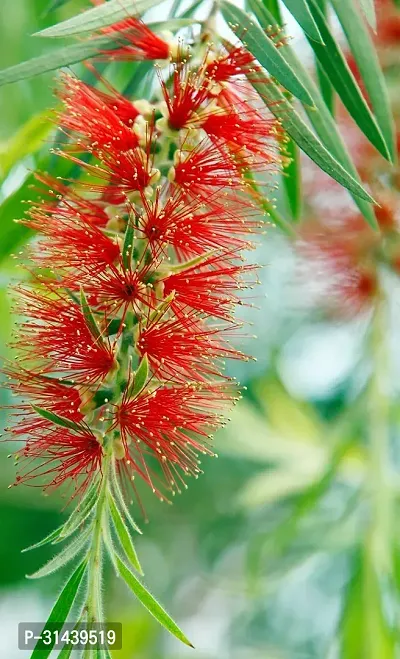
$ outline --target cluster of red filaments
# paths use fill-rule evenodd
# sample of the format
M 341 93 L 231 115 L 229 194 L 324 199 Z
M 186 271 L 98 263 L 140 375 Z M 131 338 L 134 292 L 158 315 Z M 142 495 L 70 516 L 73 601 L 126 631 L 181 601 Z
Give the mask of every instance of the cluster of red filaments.
M 72 183 L 41 174 L 37 177 L 47 190 L 42 201 L 30 208 L 25 224 L 42 235 L 29 249 L 31 280 L 17 288 L 17 308 L 21 317 L 14 343 L 19 358 L 7 371 L 11 387 L 21 400 L 11 432 L 14 438 L 24 440 L 19 481 L 38 483 L 45 477 L 47 488 L 71 481 L 79 491 L 100 474 L 105 453 L 112 451 L 121 479 L 142 477 L 162 499 L 180 489 L 188 475 L 197 476 L 201 471 L 199 455 L 211 454 L 210 437 L 226 421 L 226 413 L 239 397 L 236 384 L 224 374 L 225 360 L 247 358 L 230 343 L 240 326 L 235 307 L 243 304 L 242 291 L 256 283 L 255 267 L 245 263 L 243 252 L 251 247 L 261 224 L 255 195 L 248 183 L 249 174 L 278 171 L 280 126 L 258 106 L 245 75 L 255 62 L 243 48 L 208 52 L 203 58 L 177 56 L 188 49 L 164 42 L 141 23 L 132 18 L 107 30 L 121 35 L 121 48 L 114 54 L 117 59 L 166 59 L 170 69 L 164 78 L 159 68 L 160 94 L 157 102 L 127 99 L 102 79 L 102 90 L 64 74 L 56 93 L 64 106 L 56 120 L 66 139 L 57 153 L 81 175 Z

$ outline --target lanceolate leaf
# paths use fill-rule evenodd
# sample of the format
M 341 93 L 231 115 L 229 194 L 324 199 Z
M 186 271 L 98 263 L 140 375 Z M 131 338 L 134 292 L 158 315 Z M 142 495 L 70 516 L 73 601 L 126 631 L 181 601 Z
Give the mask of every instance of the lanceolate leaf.
M 317 111 L 305 106 L 305 110 L 312 125 L 324 145 L 335 157 L 352 177 L 360 181 L 356 168 L 349 154 L 333 118 L 318 89 L 294 51 L 288 44 L 280 48 L 282 54 L 300 78 L 312 97 Z M 274 17 L 264 6 L 260 0 L 249 0 L 252 10 L 262 26 L 273 23 Z M 376 219 L 370 204 L 356 194 L 351 193 L 355 202 L 370 225 L 376 227 Z
M 36 543 L 27 547 L 22 550 L 22 553 L 32 550 L 53 542 L 58 539 L 63 526 L 60 526 L 49 534 L 44 538 Z
M 123 31 L 118 36 L 118 41 L 109 37 L 102 36 L 93 38 L 87 41 L 53 50 L 45 55 L 34 58 L 0 71 L 0 86 L 13 83 L 25 79 L 34 77 L 57 69 L 75 64 L 94 57 L 100 53 L 105 54 L 110 51 L 110 57 L 114 48 L 120 47 L 123 42 Z M 174 30 L 199 22 L 196 20 L 180 18 L 164 22 L 149 23 L 149 26 L 156 31 L 160 29 L 167 29 Z
M 323 40 L 308 6 L 307 5 L 306 0 L 282 0 L 298 23 L 303 29 L 306 34 L 312 39 L 322 44 L 323 44 Z
M 110 1 L 82 12 L 71 18 L 39 32 L 34 36 L 51 37 L 66 37 L 99 30 L 116 22 L 125 19 L 129 16 L 136 16 L 140 15 L 152 7 L 158 4 L 160 0 L 110 0 Z
M 335 93 L 333 89 L 332 85 L 329 79 L 319 61 L 316 57 L 316 71 L 320 90 L 325 103 L 332 115 L 334 115 L 335 101 Z M 321 10 L 325 17 L 327 17 L 327 0 L 320 0 L 319 6 Z
M 225 19 L 237 36 L 242 39 L 247 48 L 267 71 L 278 80 L 279 83 L 305 104 L 312 105 L 312 100 L 308 92 L 300 82 L 295 73 L 280 54 L 279 50 L 273 42 L 263 31 L 243 10 L 227 1 L 223 0 L 221 4 L 221 10 Z
M 334 117 L 335 101 L 335 93 L 331 84 L 325 72 L 317 58 L 316 63 L 316 70 L 320 91 L 326 106 L 330 112 Z
M 16 82 L 27 78 L 31 78 L 41 74 L 55 70 L 59 68 L 77 63 L 95 56 L 101 51 L 105 51 L 110 50 L 116 46 L 115 40 L 105 37 L 98 37 L 84 43 L 79 43 L 53 50 L 43 55 L 21 63 L 0 71 L 0 86 Z
M 353 557 L 352 572 L 345 595 L 344 604 L 340 626 L 341 659 L 393 659 L 395 655 L 395 644 L 393 632 L 390 628 L 385 616 L 385 609 L 378 576 L 367 547 L 359 547 Z
M 199 19 L 195 19 L 188 17 L 183 16 L 176 18 L 172 18 L 162 21 L 151 22 L 146 22 L 147 25 L 152 31 L 157 32 L 167 30 L 174 32 L 182 28 L 192 26 L 202 21 Z
M 117 563 L 119 572 L 121 576 L 132 591 L 139 600 L 164 628 L 185 644 L 191 647 L 194 647 L 173 620 L 135 576 L 126 566 L 121 559 L 117 556 Z
M 362 199 L 373 202 L 372 198 L 363 188 L 340 164 L 327 150 L 324 146 L 312 132 L 273 82 L 267 79 L 263 82 L 259 73 L 255 80 L 249 74 L 249 80 L 274 115 L 279 118 L 284 128 L 297 145 L 325 172 L 343 186 Z
M 301 188 L 301 174 L 300 155 L 298 147 L 292 139 L 290 139 L 285 146 L 285 154 L 290 158 L 290 162 L 285 168 L 284 166 L 282 177 L 289 208 L 293 219 L 298 220 L 301 214 L 302 199 Z
M 180 18 L 185 18 L 193 16 L 193 15 L 203 2 L 203 0 L 196 0 L 181 14 Z
M 29 189 L 35 180 L 33 173 L 23 183 L 20 188 L 4 200 L 0 207 L 0 262 L 12 253 L 14 249 L 18 246 L 33 234 L 32 230 L 19 222 L 15 222 L 16 218 L 21 217 L 23 211 L 22 203 L 28 199 L 38 199 L 39 193 Z
M 266 9 L 270 11 L 278 25 L 282 25 L 283 23 L 280 9 L 279 4 L 279 0 L 263 0 L 263 4 L 265 5 Z
M 368 30 L 354 5 L 354 0 L 331 0 L 333 6 L 347 38 L 354 58 L 360 72 L 379 126 L 384 138 L 392 160 L 396 159 L 396 150 L 394 128 L 388 93 L 375 48 L 369 34 Z
M 55 556 L 47 562 L 44 566 L 34 573 L 30 575 L 27 575 L 28 578 L 33 579 L 41 578 L 50 574 L 56 571 L 71 561 L 84 547 L 88 539 L 88 531 L 75 538 L 70 544 L 65 547 Z
M 126 229 L 122 251 L 122 256 L 123 264 L 125 269 L 129 269 L 131 265 L 132 260 L 132 256 L 134 241 L 134 226 L 131 217 Z
M 141 361 L 139 366 L 135 374 L 132 388 L 129 393 L 130 397 L 133 397 L 140 393 L 147 381 L 149 371 L 149 367 L 147 354 L 145 354 Z
M 142 532 L 133 519 L 125 502 L 125 500 L 119 485 L 119 479 L 118 474 L 116 469 L 115 460 L 112 464 L 112 477 L 113 491 L 115 495 L 120 508 L 123 512 L 126 519 L 134 530 L 140 534 L 142 534 Z
M 120 543 L 128 559 L 136 570 L 143 576 L 143 572 L 133 544 L 131 536 L 112 495 L 109 492 L 108 500 L 112 521 Z
M 97 340 L 100 344 L 103 340 L 102 336 L 95 319 L 92 313 L 84 292 L 81 288 L 80 295 L 80 299 L 81 309 L 88 327 L 96 340 Z
M 70 516 L 60 530 L 59 537 L 55 539 L 54 544 L 61 542 L 73 534 L 88 517 L 97 501 L 98 495 L 98 488 L 96 482 L 88 489 L 80 502 L 78 507 L 72 512 Z
M 50 121 L 49 112 L 41 112 L 32 117 L 8 140 L 2 144 L 0 142 L 0 177 L 5 177 L 13 166 L 28 155 L 36 152 L 43 145 L 44 141 L 49 135 L 54 128 L 54 124 Z
M 61 630 L 68 616 L 73 604 L 83 577 L 86 569 L 87 563 L 85 559 L 78 567 L 69 579 L 67 583 L 64 587 L 52 610 L 45 626 L 52 625 L 52 629 Z M 46 645 L 40 639 L 36 645 L 30 659 L 47 659 L 51 653 L 56 639 L 53 634 L 52 643 Z
M 340 47 L 333 36 L 322 12 L 314 0 L 307 0 L 323 39 L 325 46 L 310 39 L 308 40 L 324 70 L 336 91 L 354 120 L 369 140 L 385 158 L 390 159 L 390 152 L 383 135 L 348 65 Z
M 360 5 L 365 16 L 368 22 L 375 31 L 377 26 L 376 19 L 375 4 L 375 0 L 359 0 Z
M 70 420 L 60 416 L 52 412 L 46 410 L 37 406 L 33 405 L 32 407 L 40 416 L 49 421 L 57 425 L 76 431 L 80 431 L 81 427 L 76 423 Z
M 68 659 L 72 656 L 71 655 L 74 648 L 75 647 L 71 644 L 67 644 L 69 645 L 64 645 L 63 649 L 60 652 L 57 659 Z

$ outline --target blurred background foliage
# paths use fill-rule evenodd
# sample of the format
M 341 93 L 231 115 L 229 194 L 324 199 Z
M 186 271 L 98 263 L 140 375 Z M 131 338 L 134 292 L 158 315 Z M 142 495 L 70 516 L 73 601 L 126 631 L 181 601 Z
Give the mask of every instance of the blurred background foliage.
M 109 619 L 124 623 L 124 649 L 114 655 L 123 659 L 176 659 L 187 656 L 211 659 L 390 659 L 399 655 L 400 574 L 399 387 L 399 282 L 394 274 L 382 273 L 384 300 L 337 281 L 321 287 L 324 274 L 320 233 L 312 228 L 330 217 L 335 234 L 328 234 L 328 246 L 347 228 L 343 221 L 355 214 L 349 195 L 304 160 L 303 173 L 303 227 L 311 227 L 312 240 L 304 229 L 295 245 L 269 227 L 253 258 L 265 265 L 252 298 L 253 307 L 242 306 L 240 316 L 251 323 L 258 338 L 247 341 L 245 347 L 258 361 L 228 367 L 247 388 L 228 425 L 215 439 L 219 460 L 208 460 L 204 474 L 170 507 L 143 491 L 142 500 L 149 522 L 137 544 L 149 588 L 159 597 L 196 645 L 196 655 L 166 634 L 113 578 L 104 583 Z M 13 220 L 24 213 L 22 200 L 32 198 L 32 170 L 37 166 L 60 173 L 48 150 L 53 138 L 51 117 L 46 109 L 54 105 L 51 74 L 0 89 L 0 233 L 1 237 L 0 352 L 5 357 L 12 328 L 7 284 L 21 276 L 10 253 L 28 237 Z M 0 655 L 7 659 L 21 656 L 16 649 L 17 621 L 43 620 L 60 583 L 58 575 L 35 583 L 24 579 L 49 557 L 51 548 L 20 555 L 20 550 L 38 540 L 60 523 L 62 502 L 58 496 L 47 497 L 37 488 L 7 488 L 15 473 L 6 456 L 11 448 L 2 446 L 0 465 Z M 14 0 L 0 4 L 0 47 L 2 68 L 45 52 L 53 44 L 26 36 L 87 6 L 83 0 L 72 0 L 51 14 L 44 13 L 50 0 Z M 400 10 L 389 0 L 377 2 L 379 30 L 376 41 L 395 111 L 399 111 Z M 336 103 L 339 122 L 361 169 L 373 169 L 380 192 L 383 185 L 392 218 L 397 219 L 398 169 L 389 172 L 378 154 L 367 150 L 361 135 Z M 314 60 L 295 24 L 289 21 L 287 31 L 312 71 Z M 122 90 L 134 64 L 107 71 Z M 276 191 L 278 210 L 286 213 L 281 188 Z M 1 403 L 9 404 L 8 394 L 1 392 Z M 138 70 L 136 84 L 143 79 L 144 68 Z

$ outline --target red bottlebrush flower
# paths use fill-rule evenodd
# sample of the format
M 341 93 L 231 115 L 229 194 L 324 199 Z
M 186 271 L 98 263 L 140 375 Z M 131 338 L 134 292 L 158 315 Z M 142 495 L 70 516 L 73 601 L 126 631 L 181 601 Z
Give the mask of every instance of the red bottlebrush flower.
M 153 32 L 139 18 L 129 17 L 110 26 L 102 28 L 101 32 L 114 39 L 119 45 L 103 54 L 106 59 L 122 60 L 125 61 L 133 60 L 137 61 L 144 60 L 168 60 L 170 56 L 170 45 L 164 40 Z
M 209 103 L 209 82 L 205 75 L 205 71 L 204 66 L 200 66 L 198 70 L 193 70 L 181 63 L 174 65 L 172 77 L 172 87 L 169 91 L 167 84 L 159 77 L 168 114 L 167 118 L 169 127 L 174 130 L 179 130 L 192 124 L 198 124 L 198 117 L 195 113 L 199 110 L 204 103 Z
M 56 372 L 60 378 L 72 379 L 78 383 L 91 383 L 104 379 L 115 366 L 113 350 L 107 339 L 101 340 L 92 333 L 78 304 L 58 293 L 50 287 L 42 293 L 25 289 L 19 289 L 21 301 L 19 312 L 29 319 L 22 323 L 18 336 L 17 347 L 24 359 L 37 363 L 44 363 L 45 373 Z
M 23 448 L 16 453 L 21 460 L 21 471 L 17 476 L 15 485 L 21 483 L 34 485 L 48 489 L 56 488 L 66 483 L 69 487 L 74 486 L 75 490 L 74 496 L 80 495 L 100 472 L 103 454 L 103 449 L 96 436 L 86 425 L 82 425 L 76 432 L 62 427 L 54 426 L 50 429 L 37 427 L 33 421 L 31 430 L 24 427 L 22 435 L 29 433 L 29 438 Z M 18 437 L 18 424 L 13 430 L 13 436 Z
M 135 103 L 124 97 L 92 69 L 104 92 L 67 75 L 57 93 L 64 106 L 57 120 L 68 139 L 56 153 L 75 165 L 76 180 L 54 180 L 45 174 L 37 177 L 51 189 L 43 201 L 34 204 L 24 223 L 43 235 L 27 250 L 36 272 L 29 265 L 30 283 L 17 289 L 21 322 L 15 342 L 23 368 L 9 369 L 12 390 L 27 397 L 20 402 L 11 435 L 26 442 L 20 481 L 57 486 L 68 480 L 79 491 L 101 476 L 103 453 L 120 478 L 139 476 L 153 487 L 160 465 L 170 490 L 178 489 L 185 475 L 200 473 L 198 453 L 212 453 L 207 445 L 211 432 L 224 424 L 223 412 L 238 398 L 223 372 L 224 360 L 247 358 L 228 343 L 237 326 L 233 307 L 241 302 L 238 291 L 251 283 L 254 267 L 243 265 L 241 251 L 253 247 L 248 237 L 262 226 L 246 169 L 276 164 L 271 143 L 276 140 L 275 126 L 258 110 L 249 84 L 242 72 L 254 59 L 241 47 L 211 62 L 208 56 L 199 65 L 197 56 L 185 58 L 183 47 L 156 36 L 138 18 L 128 18 L 100 31 L 116 44 L 103 58 L 174 60 L 170 79 L 160 78 L 160 92 Z M 155 120 L 158 109 L 164 117 Z
M 126 453 L 125 460 L 131 470 L 138 471 L 151 487 L 155 489 L 147 464 L 148 458 L 154 457 L 161 466 L 169 490 L 179 489 L 179 483 L 183 481 L 182 476 L 197 475 L 201 473 L 198 457 L 199 453 L 213 455 L 207 444 L 212 432 L 224 424 L 224 414 L 229 406 L 236 400 L 236 392 L 226 383 L 208 383 L 201 385 L 188 385 L 158 388 L 154 391 L 143 393 L 131 399 L 127 390 L 121 403 L 115 410 L 115 425 L 119 425 Z
M 185 194 L 178 190 L 166 199 L 165 204 L 161 202 L 163 190 L 158 189 L 155 201 L 151 202 L 143 197 L 142 202 L 145 211 L 141 228 L 152 248 L 157 254 L 164 244 L 173 246 L 179 259 L 184 260 L 213 249 L 238 249 L 249 247 L 248 239 L 244 237 L 246 232 L 250 233 L 261 225 L 257 222 L 247 221 L 245 230 L 243 223 L 242 208 L 239 204 L 237 208 L 229 205 L 229 200 L 218 196 L 215 205 L 212 205 L 213 197 L 209 197 L 207 201 L 212 206 L 207 208 L 204 202 L 196 200 L 188 200 Z
M 86 280 L 90 280 L 115 262 L 120 256 L 120 249 L 117 243 L 92 223 L 90 218 L 80 212 L 65 198 L 51 213 L 47 204 L 31 208 L 29 219 L 22 221 L 29 227 L 40 232 L 46 236 L 46 240 L 39 242 L 32 251 L 34 261 L 41 267 L 47 268 L 63 278 L 63 282 L 66 287 L 75 289 L 84 284 Z
M 244 355 L 230 346 L 223 337 L 226 332 L 226 328 L 214 327 L 205 324 L 194 310 L 189 309 L 176 318 L 172 317 L 165 320 L 157 317 L 140 328 L 136 347 L 141 356 L 147 354 L 154 376 L 163 380 L 184 381 L 201 381 L 211 377 L 221 376 L 219 368 L 223 366 L 223 360 L 228 358 L 237 359 L 245 359 Z
M 132 128 L 133 121 L 139 114 L 128 100 L 116 93 L 114 98 L 103 93 L 99 94 L 94 88 L 69 75 L 63 75 L 63 85 L 57 93 L 63 102 L 65 110 L 59 114 L 58 119 L 61 127 L 76 136 L 74 148 L 80 150 L 84 149 L 99 156 L 105 151 L 124 152 L 137 147 L 139 143 L 136 135 Z M 131 108 L 131 116 L 126 124 L 129 104 Z M 120 108 L 122 112 L 123 120 L 120 114 Z
M 233 262 L 237 255 L 233 253 L 211 255 L 198 264 L 193 264 L 188 267 L 168 275 L 161 280 L 164 287 L 164 293 L 167 297 L 174 292 L 174 297 L 171 303 L 172 310 L 178 316 L 188 307 L 197 310 L 205 315 L 222 319 L 227 321 L 231 321 L 235 305 L 242 303 L 237 294 L 238 290 L 250 287 L 256 283 L 253 279 L 246 280 L 247 276 L 255 272 L 256 266 L 239 264 Z

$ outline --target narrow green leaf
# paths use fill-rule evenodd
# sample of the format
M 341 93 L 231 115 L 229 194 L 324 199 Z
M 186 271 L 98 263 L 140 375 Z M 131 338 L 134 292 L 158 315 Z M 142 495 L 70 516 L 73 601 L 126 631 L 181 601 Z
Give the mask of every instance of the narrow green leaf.
M 332 85 L 329 80 L 325 72 L 317 58 L 316 63 L 316 70 L 319 86 L 321 93 L 323 99 L 332 116 L 334 116 L 335 100 L 334 91 Z
M 132 76 L 123 90 L 123 95 L 129 97 L 133 96 L 143 98 L 147 98 L 151 93 L 155 72 L 153 62 L 144 60 L 140 62 L 132 63 Z
M 396 159 L 396 152 L 395 133 L 389 97 L 384 76 L 382 72 L 376 50 L 369 33 L 354 4 L 354 0 L 332 0 L 332 4 L 348 41 L 353 56 L 360 72 L 379 126 L 386 143 L 392 161 Z
M 168 310 L 175 296 L 175 292 L 173 290 L 165 299 L 158 304 L 156 308 L 151 313 L 149 317 L 148 322 L 152 322 L 156 318 L 161 319 Z
M 131 536 L 111 493 L 109 491 L 108 500 L 111 516 L 115 530 L 121 545 L 128 559 L 136 570 L 143 576 L 143 573 Z
M 365 17 L 370 25 L 375 32 L 377 27 L 375 5 L 375 0 L 359 0 L 361 8 L 363 12 Z
M 58 655 L 58 659 L 70 659 L 74 646 L 71 644 L 67 644 L 69 645 L 64 645 L 64 646 Z
M 27 177 L 20 187 L 0 204 L 0 262 L 3 260 L 32 235 L 33 231 L 21 223 L 16 221 L 16 218 L 21 217 L 22 213 L 22 204 L 28 199 L 34 200 L 39 198 L 39 193 L 30 189 L 30 187 L 34 182 L 34 174 Z
M 161 0 L 111 0 L 108 2 L 84 11 L 69 19 L 34 34 L 34 36 L 49 37 L 63 37 L 76 35 L 95 31 L 131 16 L 139 16 L 152 7 L 158 4 Z
M 179 12 L 181 8 L 182 2 L 182 0 L 173 0 L 172 6 L 171 7 L 169 11 L 168 18 L 176 16 Z
M 263 5 L 264 3 L 265 7 L 272 15 L 277 24 L 281 26 L 283 25 L 283 21 L 282 18 L 279 4 L 279 0 L 263 0 Z
M 94 337 L 99 343 L 103 343 L 103 338 L 96 321 L 92 313 L 88 303 L 84 292 L 81 287 L 80 296 L 80 303 L 82 312 L 88 327 Z
M 329 152 L 303 121 L 275 84 L 266 78 L 264 83 L 259 73 L 254 81 L 250 73 L 249 80 L 271 111 L 281 122 L 283 127 L 294 141 L 319 167 L 340 184 L 362 199 L 373 202 L 373 198 L 365 191 L 361 184 L 356 181 Z
M 98 489 L 97 484 L 93 484 L 93 486 L 89 488 L 80 502 L 78 507 L 74 510 L 61 528 L 59 536 L 52 544 L 56 544 L 63 541 L 72 535 L 83 523 L 88 517 L 96 504 L 98 496 Z
M 56 529 L 49 534 L 44 538 L 36 543 L 27 547 L 20 551 L 23 553 L 43 546 L 47 544 L 51 543 L 55 540 L 57 540 L 63 527 L 63 525 L 62 525 Z
M 312 106 L 312 100 L 308 92 L 298 79 L 295 73 L 283 58 L 277 47 L 273 42 L 263 31 L 244 11 L 226 0 L 222 0 L 221 7 L 221 11 L 225 19 L 233 31 L 243 42 L 247 48 L 267 71 L 278 80 L 281 85 L 304 103 Z
M 116 47 L 120 47 L 123 40 L 123 32 L 120 32 L 117 39 L 104 36 L 96 37 L 86 41 L 53 50 L 41 56 L 26 61 L 10 67 L 6 69 L 0 70 L 0 86 L 6 85 L 47 73 L 63 67 L 67 67 L 78 63 L 96 56 L 100 53 L 105 54 L 110 50 L 110 59 L 112 56 L 112 52 Z M 182 17 L 178 19 L 172 19 L 166 22 L 161 22 L 149 23 L 149 26 L 155 31 L 162 29 L 166 26 L 173 31 L 198 22 L 198 21 Z
M 358 173 L 334 120 L 317 87 L 295 52 L 288 44 L 280 48 L 282 54 L 300 78 L 312 96 L 317 112 L 305 105 L 305 110 L 312 125 L 323 144 L 335 157 L 352 177 L 361 183 Z M 259 0 L 249 0 L 251 7 L 262 27 L 274 21 L 274 17 Z M 376 219 L 370 204 L 356 194 L 351 193 L 356 204 L 365 218 L 372 227 L 377 227 Z
M 45 139 L 49 136 L 50 132 L 54 129 L 54 125 L 51 121 L 48 112 L 42 112 L 32 117 L 8 140 L 2 144 L 0 142 L 0 177 L 5 177 L 13 166 L 27 156 L 35 152 L 42 146 Z
M 73 604 L 83 577 L 86 569 L 87 562 L 85 559 L 73 573 L 64 587 L 54 606 L 46 623 L 45 627 L 51 625 L 53 629 L 61 630 L 68 616 Z M 37 643 L 30 659 L 47 659 L 51 653 L 56 639 L 53 634 L 52 643 L 45 645 L 40 639 Z
M 117 46 L 115 40 L 105 37 L 98 37 L 83 43 L 79 43 L 53 50 L 45 54 L 10 67 L 6 69 L 0 70 L 0 86 L 13 83 L 27 78 L 31 78 L 44 73 L 80 62 L 95 56 L 101 51 L 106 51 L 111 50 Z
M 182 642 L 190 647 L 194 647 L 173 620 L 135 576 L 126 566 L 118 556 L 117 559 L 118 569 L 121 576 L 132 591 L 139 600 L 163 627 Z
M 297 220 L 301 217 L 302 205 L 301 182 L 301 170 L 300 155 L 298 147 L 292 139 L 289 139 L 285 146 L 285 155 L 290 159 L 290 163 L 283 168 L 282 177 L 288 205 L 293 219 Z
M 51 559 L 41 568 L 31 575 L 25 575 L 30 579 L 38 579 L 46 576 L 58 570 L 71 561 L 84 547 L 87 542 L 89 535 L 88 531 L 75 538 L 71 543 L 66 546 L 55 556 Z
M 127 506 L 119 484 L 119 480 L 116 468 L 115 459 L 112 463 L 112 477 L 113 491 L 124 514 L 125 518 L 136 532 L 142 535 L 142 532 L 133 519 Z
M 325 103 L 329 110 L 333 117 L 334 116 L 335 104 L 335 96 L 333 88 L 325 72 L 317 57 L 315 60 L 316 64 L 316 70 L 320 91 Z M 327 20 L 329 20 L 327 17 L 327 0 L 320 0 L 320 8 Z
M 173 32 L 175 32 L 185 27 L 190 27 L 199 23 L 201 23 L 201 19 L 195 19 L 188 16 L 180 16 L 182 17 L 172 18 L 166 20 L 153 22 L 154 21 L 146 22 L 147 25 L 152 31 L 157 32 L 167 30 Z
M 308 38 L 308 40 L 325 72 L 340 98 L 354 120 L 368 139 L 386 159 L 391 159 L 390 152 L 383 135 L 346 61 L 344 54 L 329 28 L 323 13 L 314 0 L 307 0 L 311 11 L 320 31 L 325 45 L 320 44 Z
M 190 5 L 181 15 L 180 18 L 187 18 L 191 17 L 202 4 L 204 0 L 195 0 L 195 2 Z M 171 15 L 172 17 L 172 13 L 171 11 Z
M 283 0 L 284 3 L 298 23 L 303 29 L 306 34 L 312 39 L 322 44 L 323 42 L 320 32 L 305 0 Z
M 133 397 L 137 395 L 141 392 L 147 381 L 149 372 L 149 366 L 147 354 L 145 354 L 141 360 L 140 364 L 135 374 L 132 387 L 129 393 L 130 397 Z
M 132 262 L 132 257 L 134 242 L 134 225 L 130 217 L 125 233 L 122 251 L 122 257 L 123 265 L 125 269 L 130 269 Z
M 54 413 L 34 405 L 32 407 L 40 416 L 49 421 L 57 425 L 76 431 L 81 431 L 80 425 L 70 420 L 60 416 Z
M 353 557 L 351 577 L 346 590 L 340 628 L 341 659 L 395 659 L 395 642 L 393 633 L 386 619 L 382 594 L 376 569 L 371 562 L 371 557 L 367 547 L 359 547 Z

